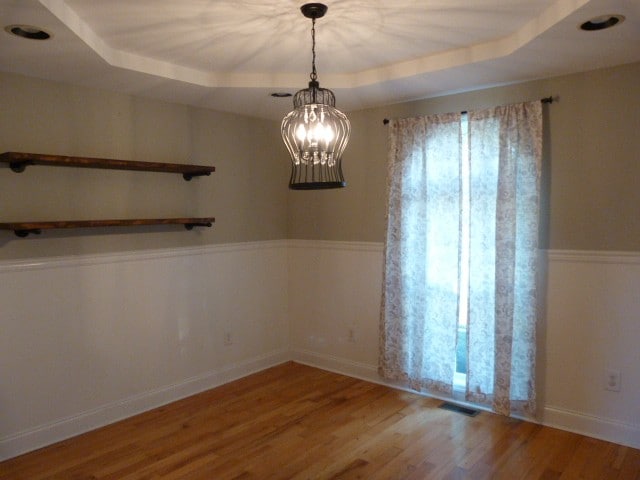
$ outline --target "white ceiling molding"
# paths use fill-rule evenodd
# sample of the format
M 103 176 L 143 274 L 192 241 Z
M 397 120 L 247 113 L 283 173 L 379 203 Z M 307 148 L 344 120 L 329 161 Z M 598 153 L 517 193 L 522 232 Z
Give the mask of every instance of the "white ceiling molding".
M 359 72 L 344 74 L 323 74 L 322 79 L 324 84 L 329 84 L 334 88 L 355 88 L 456 67 L 462 65 L 495 59 L 509 55 L 528 43 L 576 10 L 586 4 L 589 0 L 557 0 L 540 14 L 507 36 L 468 46 L 374 68 Z M 205 71 L 129 52 L 111 46 L 93 30 L 65 0 L 39 0 L 42 4 L 110 65 L 117 67 L 207 87 L 260 88 L 275 88 L 299 84 L 300 73 L 293 74 L 268 72 L 251 74 L 230 72 Z M 318 29 L 323 28 L 319 22 Z M 299 21 L 304 24 L 304 18 Z
M 300 0 L 1 0 L 0 11 L 4 24 L 33 25 L 53 34 L 52 39 L 37 43 L 0 31 L 0 70 L 30 76 L 265 118 L 279 119 L 291 109 L 291 101 L 271 98 L 270 92 L 293 92 L 307 85 L 310 69 L 310 22 L 299 12 Z M 318 78 L 322 86 L 334 90 L 340 110 L 348 111 L 640 61 L 640 2 L 634 0 L 417 0 L 325 0 L 330 10 L 317 24 L 318 48 Z M 577 26 L 599 15 L 622 14 L 626 19 L 612 29 L 586 33 Z

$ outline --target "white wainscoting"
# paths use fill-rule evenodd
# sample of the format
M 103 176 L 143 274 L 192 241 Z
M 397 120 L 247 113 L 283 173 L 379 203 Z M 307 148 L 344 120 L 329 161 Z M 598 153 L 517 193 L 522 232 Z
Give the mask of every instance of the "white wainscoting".
M 539 350 L 541 366 L 540 422 L 551 426 L 640 448 L 640 253 L 568 251 L 549 251 L 542 254 L 547 288 L 542 311 L 543 321 Z M 289 256 L 289 309 L 293 360 L 360 378 L 380 382 L 377 372 L 378 331 L 383 249 L 382 244 L 306 241 L 292 241 Z M 604 390 L 604 372 L 606 368 L 620 369 L 622 376 L 622 389 L 618 394 Z M 349 329 L 354 330 L 355 342 L 349 342 Z
M 549 251 L 547 264 L 546 339 L 543 352 L 546 363 L 544 382 L 544 409 L 542 421 L 548 425 L 640 448 L 640 253 L 579 251 Z M 605 372 L 608 368 L 621 371 L 621 392 L 605 391 Z
M 290 359 L 287 308 L 287 241 L 275 241 L 172 250 L 58 258 L 16 262 L 0 262 L 0 459 L 8 458 L 210 388 Z M 224 344 L 227 332 L 231 335 L 232 345 Z
M 377 366 L 379 309 L 382 277 L 382 243 L 283 240 L 172 250 L 58 258 L 33 261 L 0 262 L 0 459 L 7 458 L 195 393 L 291 359 L 378 383 Z M 540 354 L 543 369 L 540 395 L 541 423 L 640 448 L 640 254 L 626 253 L 551 251 L 546 254 L 546 296 Z M 604 369 L 615 368 L 622 372 L 622 389 L 618 394 L 603 389 Z M 225 333 L 231 333 L 233 345 L 224 345 Z

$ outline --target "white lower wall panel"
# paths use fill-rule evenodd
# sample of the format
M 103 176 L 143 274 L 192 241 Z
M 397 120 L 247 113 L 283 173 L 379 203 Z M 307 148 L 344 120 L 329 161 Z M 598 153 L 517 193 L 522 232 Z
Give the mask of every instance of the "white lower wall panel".
M 544 423 L 580 433 L 640 448 L 640 254 L 634 253 L 564 251 L 549 251 L 548 256 L 547 291 L 545 325 L 546 333 L 542 353 L 546 366 L 543 381 Z M 621 374 L 621 388 L 619 392 L 605 390 L 605 378 L 607 369 L 619 370 Z
M 377 373 L 379 311 L 382 276 L 382 244 L 293 240 L 212 246 L 203 248 L 0 263 L 0 458 L 7 458 L 218 385 L 290 359 L 380 383 Z M 640 448 L 640 255 L 556 251 L 548 253 L 546 264 L 546 294 L 539 342 L 541 423 Z M 603 390 L 604 368 L 620 369 L 623 387 L 619 393 Z M 224 345 L 225 333 L 231 334 L 232 345 Z
M 84 256 L 0 264 L 0 458 L 7 458 L 209 388 L 289 359 L 287 300 L 287 245 L 285 241 L 227 245 L 202 248 L 96 256 Z M 225 345 L 225 334 L 231 335 L 232 345 Z
M 382 275 L 382 245 L 371 243 L 291 241 L 289 252 L 289 307 L 291 322 L 292 349 L 316 353 L 325 356 L 341 358 L 364 364 L 377 365 L 378 332 Z
M 640 448 L 640 254 L 624 253 L 550 251 L 542 259 L 546 280 L 538 350 L 540 366 L 539 419 L 544 424 Z M 289 287 L 292 353 L 294 360 L 356 377 L 377 381 L 378 331 L 382 276 L 383 246 L 379 244 L 303 241 L 294 241 L 290 248 Z M 622 375 L 621 392 L 604 391 L 604 368 L 619 369 Z M 354 329 L 355 342 L 349 342 L 349 332 Z

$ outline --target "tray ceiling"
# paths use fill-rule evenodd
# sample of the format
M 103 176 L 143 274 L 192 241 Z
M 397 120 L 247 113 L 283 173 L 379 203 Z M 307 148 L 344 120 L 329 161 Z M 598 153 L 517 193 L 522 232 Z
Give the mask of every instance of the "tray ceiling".
M 303 17 L 298 8 L 305 2 L 281 0 L 0 0 L 0 16 L 5 24 L 38 25 L 54 35 L 45 42 L 21 39 L 4 32 L 0 37 L 0 70 L 267 118 L 278 118 L 291 109 L 290 99 L 274 99 L 270 92 L 294 92 L 307 84 L 311 64 L 310 20 Z M 640 61 L 640 2 L 629 0 L 411 0 L 384 1 L 338 0 L 325 2 L 329 8 L 327 15 L 316 22 L 318 76 L 321 86 L 335 90 L 338 107 L 346 111 L 385 104 Z M 607 14 L 623 14 L 627 19 L 615 28 L 596 32 L 582 32 L 577 25 L 591 18 Z

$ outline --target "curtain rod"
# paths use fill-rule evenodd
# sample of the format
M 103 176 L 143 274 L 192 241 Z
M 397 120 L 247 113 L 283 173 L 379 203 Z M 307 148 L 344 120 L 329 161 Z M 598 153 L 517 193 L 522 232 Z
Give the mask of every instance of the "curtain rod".
M 540 100 L 541 103 L 546 104 L 550 104 L 554 102 L 554 98 L 553 96 L 549 96 L 541 99 Z M 386 125 L 391 121 L 387 118 L 384 118 L 383 120 L 383 124 Z M 465 114 L 469 112 L 466 111 L 462 111 L 461 114 Z

